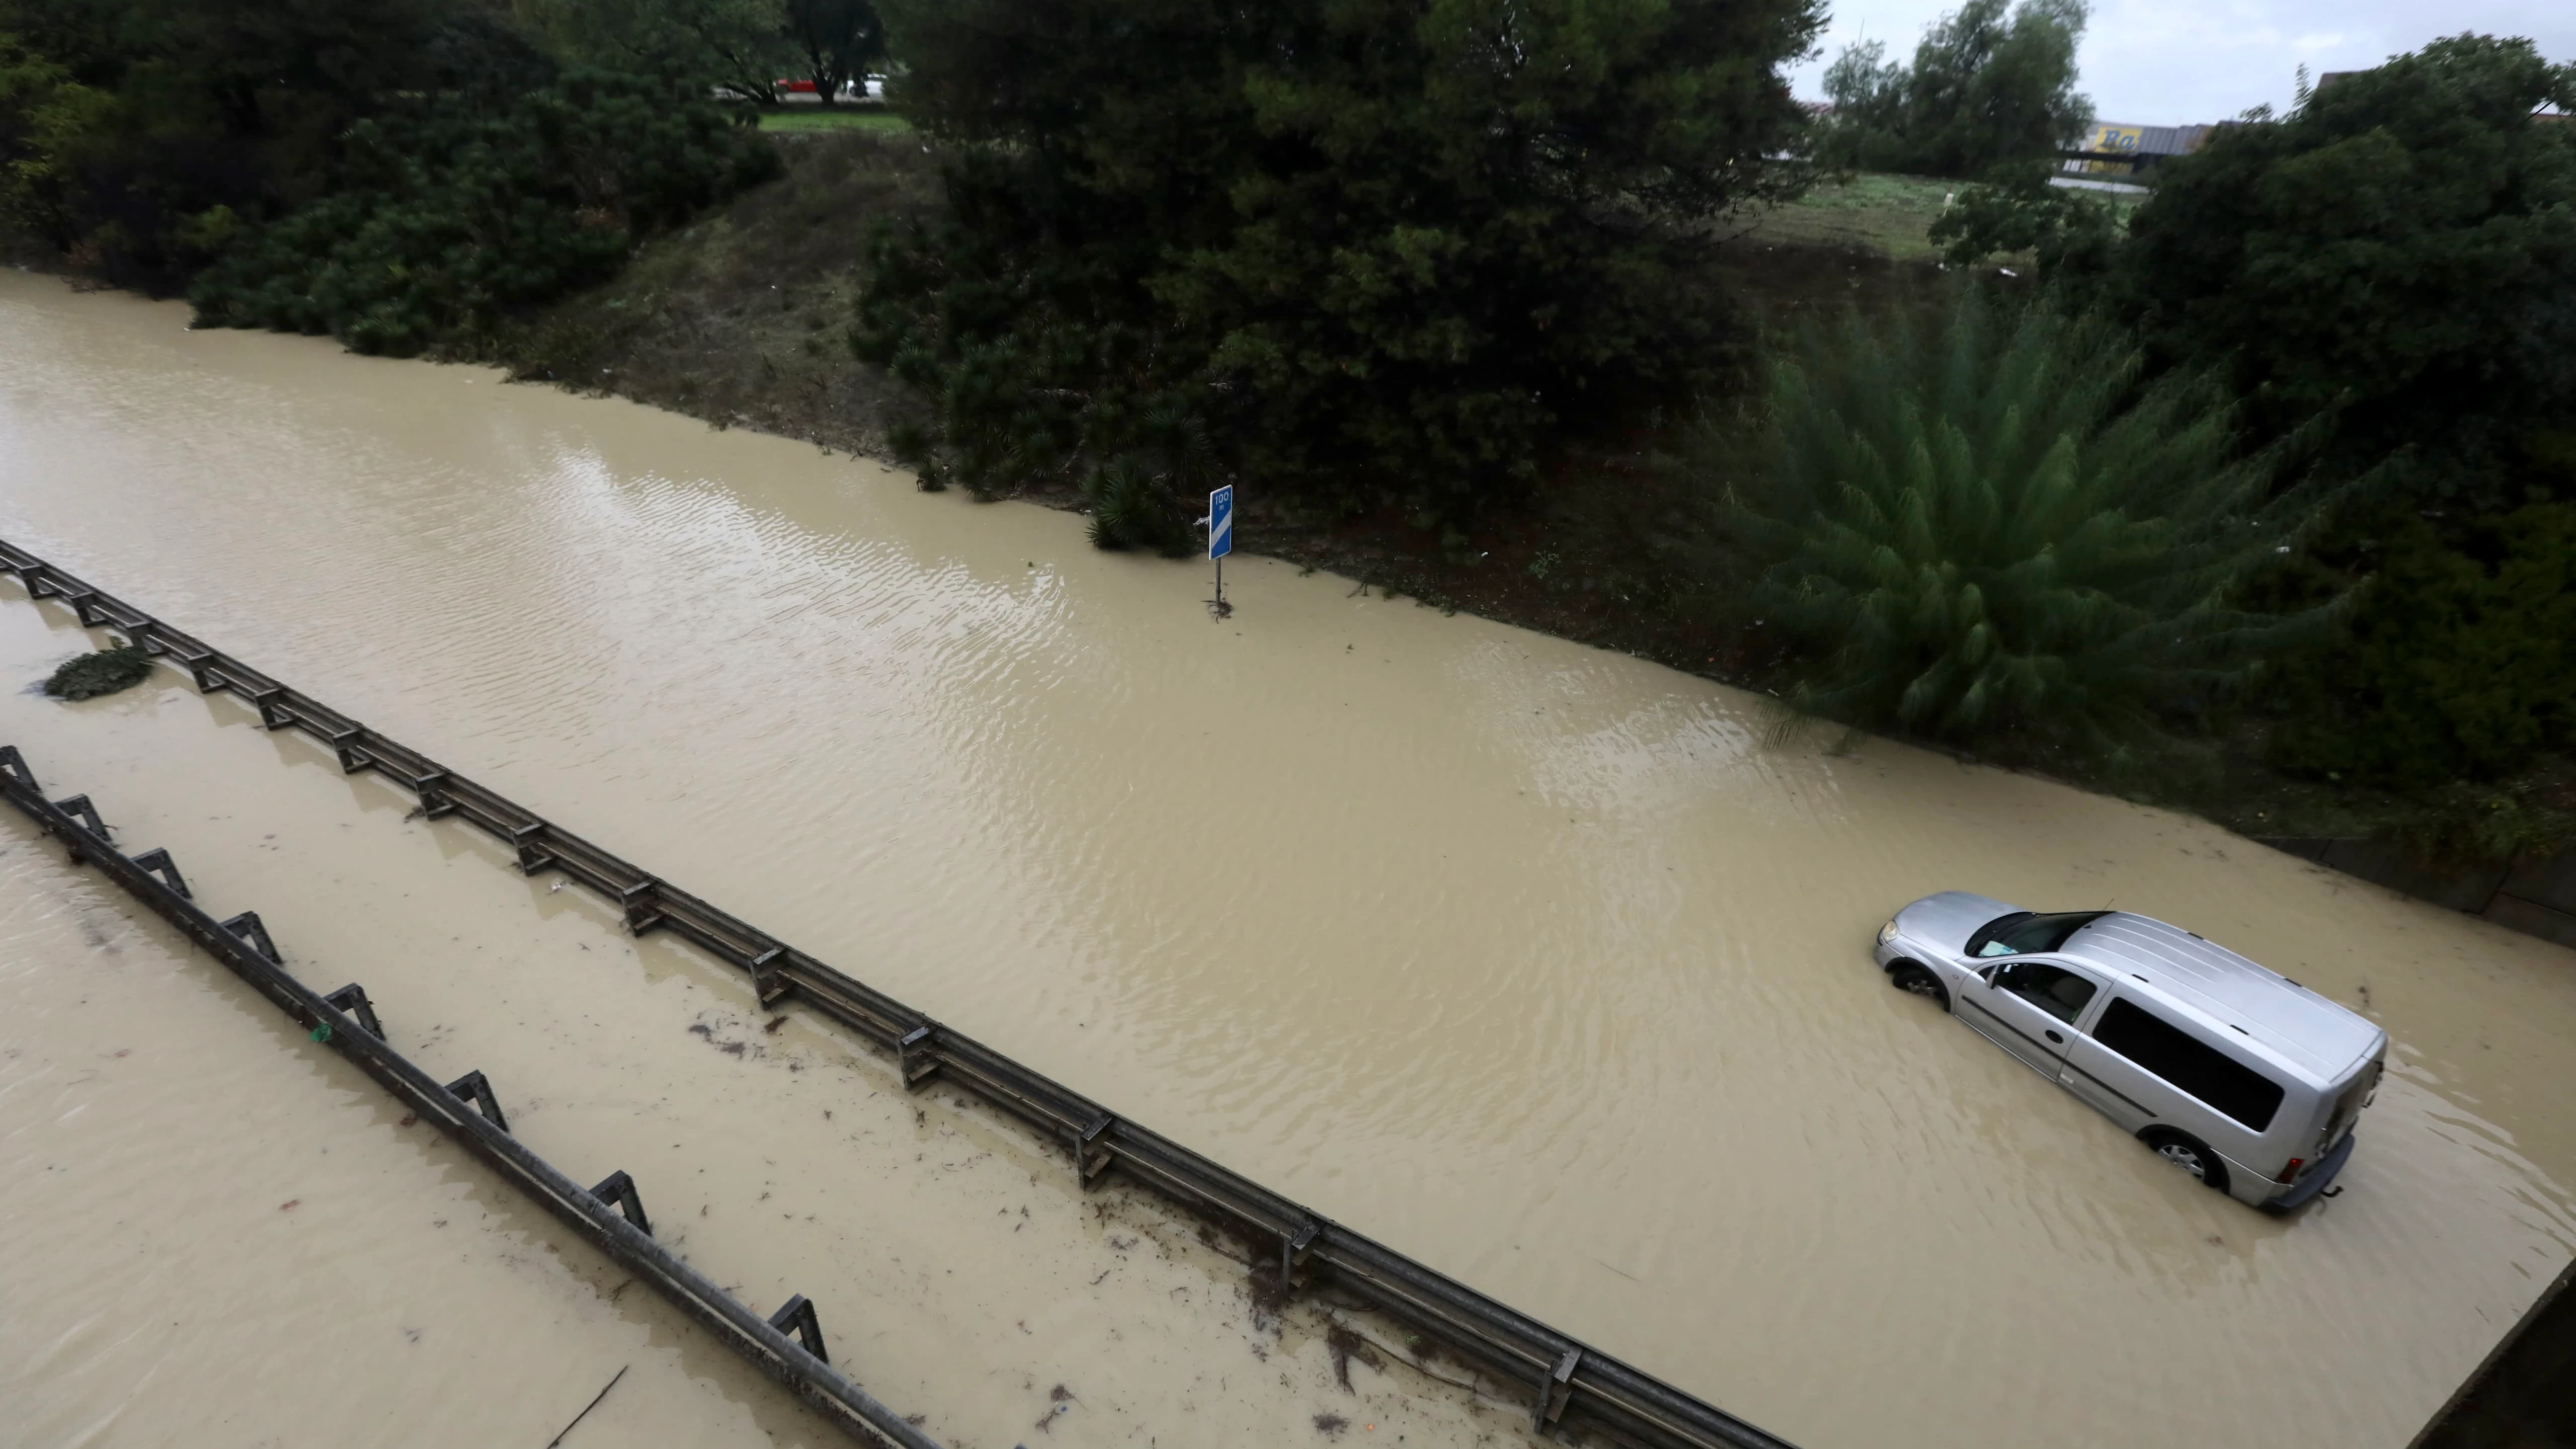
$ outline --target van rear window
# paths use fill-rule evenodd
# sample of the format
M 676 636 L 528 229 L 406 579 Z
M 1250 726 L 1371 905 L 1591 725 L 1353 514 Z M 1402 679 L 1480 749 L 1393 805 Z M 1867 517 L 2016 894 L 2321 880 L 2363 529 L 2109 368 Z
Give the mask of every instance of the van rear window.
M 2092 1034 L 2100 1044 L 2258 1133 L 2267 1129 L 2283 1100 L 2282 1086 L 2149 1011 L 2123 998 L 2112 1001 Z

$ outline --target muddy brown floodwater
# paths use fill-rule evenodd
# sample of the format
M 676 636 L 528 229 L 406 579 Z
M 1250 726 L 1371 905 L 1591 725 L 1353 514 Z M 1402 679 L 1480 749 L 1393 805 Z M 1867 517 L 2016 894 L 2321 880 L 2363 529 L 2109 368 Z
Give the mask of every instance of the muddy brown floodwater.
M 1657 667 L 1238 558 L 1231 622 L 1209 620 L 1199 568 L 1091 552 L 1074 517 L 932 494 L 869 462 L 455 368 L 354 358 L 314 339 L 184 331 L 184 310 L 0 273 L 0 532 L 1151 1126 L 1803 1445 L 2402 1445 L 2576 1250 L 2576 955 L 2325 871 L 2187 819 L 1890 745 L 1761 747 L 1758 700 Z M 75 706 L 0 695 L 0 724 L 51 786 L 92 792 L 131 848 L 167 844 L 218 911 L 258 908 L 308 982 L 365 981 L 396 1045 L 435 1071 L 486 1070 L 524 1137 L 573 1175 L 632 1170 L 665 1237 L 762 1310 L 797 1290 L 819 1302 L 836 1363 L 958 1445 L 1299 1443 L 1344 1442 L 1510 1442 L 1527 1420 L 1378 1357 L 1341 1389 L 1314 1309 L 1256 1317 L 1234 1267 L 1142 1197 L 1085 1200 L 1028 1137 L 970 1107 L 900 1097 L 883 1060 L 801 1014 L 770 1030 L 737 974 L 515 871 L 469 828 L 406 819 L 409 797 L 165 672 L 141 691 Z M 383 1399 L 509 1425 L 415 1441 L 541 1444 L 621 1361 L 629 1407 L 679 1442 L 814 1428 L 555 1234 L 156 927 L 133 921 L 11 827 L 0 906 L 0 1389 L 43 1408 L 44 1443 L 160 1443 L 223 1414 L 301 1443 Z M 2117 905 L 2184 923 L 2373 1016 L 2395 1044 L 2342 1196 L 2280 1221 L 2197 1189 L 2087 1110 L 1870 969 L 1870 933 L 1897 904 L 1947 886 L 2058 909 Z M 0 665 L 23 682 L 92 638 L 0 584 Z M 252 1364 L 315 1356 L 352 1389 L 287 1410 Z M 488 1353 L 402 1341 L 429 1314 Z M 362 1280 L 365 1312 L 312 1302 Z

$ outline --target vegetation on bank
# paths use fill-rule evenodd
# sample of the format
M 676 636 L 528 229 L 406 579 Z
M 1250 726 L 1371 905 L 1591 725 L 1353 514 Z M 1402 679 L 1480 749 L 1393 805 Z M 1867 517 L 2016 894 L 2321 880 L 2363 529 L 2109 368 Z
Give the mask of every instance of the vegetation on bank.
M 1101 546 L 1185 550 L 1202 490 L 1236 480 L 1265 549 L 1774 692 L 1812 713 L 2199 809 L 2255 834 L 2402 833 L 2436 856 L 2553 848 L 2576 818 L 2576 125 L 2536 118 L 2576 86 L 2524 43 L 2460 36 L 2223 130 L 2137 204 L 2051 187 L 2051 159 L 2089 115 L 2071 69 L 2080 5 L 1978 0 L 1936 26 L 1906 66 L 1862 50 L 1835 64 L 1836 113 L 1812 124 L 1773 78 L 1819 21 L 1807 3 L 1515 7 L 1505 36 L 1477 0 L 1270 6 L 1082 0 L 1033 12 L 995 0 L 839 8 L 777 0 L 387 0 L 259 8 L 244 0 L 0 0 L 0 219 L 19 246 L 127 286 L 193 290 L 206 320 L 332 332 L 358 348 L 506 359 L 518 372 L 913 461 L 926 482 L 1083 507 Z M 900 57 L 891 111 L 773 110 L 774 139 L 703 99 L 767 86 L 804 21 L 853 54 Z
M 337 188 L 233 244 L 195 279 L 189 294 L 199 324 L 330 334 L 360 353 L 412 355 L 435 343 L 488 334 L 518 312 L 605 279 L 625 262 L 636 240 L 777 173 L 776 152 L 717 106 L 673 97 L 668 85 L 611 74 L 575 72 L 537 90 L 491 101 L 451 95 L 353 126 L 345 139 Z
M 2318 635 L 2333 606 L 2262 612 L 2245 606 L 2249 585 L 2314 528 L 2328 503 L 2316 484 L 2276 490 L 2286 450 L 2241 447 L 2230 396 L 2204 376 L 2179 370 L 2151 378 L 2133 338 L 2107 319 L 2034 306 L 2013 309 L 1968 291 L 1951 311 L 1811 328 L 1770 365 L 1760 445 L 1733 491 L 1758 555 L 1774 559 L 1756 589 L 1770 616 L 1821 645 L 1787 699 L 1807 715 L 1895 726 L 1919 737 L 1972 745 L 2002 733 L 2113 767 L 2152 752 L 2177 716 L 2217 705 L 2301 637 Z M 1734 438 L 1717 438 L 1707 468 L 1727 474 Z
M 1131 499 L 1139 488 L 1184 491 L 1157 436 L 1185 423 L 1221 444 L 1212 466 L 1260 478 L 1271 495 L 1334 511 L 1399 506 L 1428 526 L 1463 524 L 1490 501 L 1527 496 L 1559 440 L 1714 384 L 1731 334 L 1724 300 L 1690 282 L 1730 211 L 1796 194 L 1807 168 L 1785 159 L 1802 119 L 1775 72 L 1805 47 L 1819 17 L 1803 0 L 1604 7 L 1541 4 L 1502 18 L 1472 0 L 1350 5 L 1303 0 L 1262 7 L 1081 0 L 1032 12 L 1010 0 L 922 0 L 888 6 L 903 65 L 893 102 L 951 153 L 944 218 L 882 237 L 855 341 L 863 356 L 919 390 L 926 405 L 896 432 L 897 452 L 932 479 L 986 492 L 1061 483 Z
M 830 108 L 780 108 L 759 114 L 758 127 L 765 132 L 804 134 L 853 130 L 886 134 L 897 134 L 911 130 L 910 123 L 901 116 L 886 110 L 838 106 Z

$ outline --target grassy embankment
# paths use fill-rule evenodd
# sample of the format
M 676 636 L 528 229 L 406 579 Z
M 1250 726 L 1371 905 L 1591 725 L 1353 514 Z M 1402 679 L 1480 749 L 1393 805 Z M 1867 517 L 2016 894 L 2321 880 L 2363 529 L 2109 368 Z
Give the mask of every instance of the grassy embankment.
M 618 280 L 550 309 L 506 344 L 501 359 L 524 378 L 626 396 L 710 421 L 808 440 L 827 449 L 882 456 L 890 381 L 852 359 L 847 343 L 871 225 L 938 205 L 937 155 L 883 111 L 778 112 L 787 175 L 686 228 L 651 242 Z M 1755 690 L 1781 687 L 1795 658 L 1750 612 L 1727 540 L 1707 533 L 1705 499 L 1658 455 L 1679 433 L 1672 419 L 1643 418 L 1630 436 L 1559 461 L 1543 500 L 1495 515 L 1464 550 L 1392 516 L 1311 519 L 1264 507 L 1252 479 L 1241 531 L 1247 546 L 1444 609 L 1466 611 L 1634 655 Z M 1864 175 L 1742 224 L 1721 249 L 1709 277 L 1750 313 L 1749 338 L 1852 305 L 1873 308 L 1936 303 L 1957 280 L 1938 269 L 1927 233 L 1954 182 Z M 2202 814 L 2249 835 L 2319 837 L 2441 833 L 2461 812 L 2461 799 L 2372 791 L 2284 777 L 2260 765 L 2260 737 L 2250 725 L 2196 781 L 2107 781 L 2029 757 L 2002 760 Z M 1070 488 L 1031 500 L 1078 507 Z M 1730 362 L 1742 368 L 1759 352 L 1756 339 Z
M 783 107 L 764 112 L 759 119 L 759 129 L 765 132 L 791 134 L 828 133 L 850 131 L 895 135 L 910 130 L 909 124 L 899 116 L 880 108 L 839 105 L 827 109 L 819 106 L 808 107 Z

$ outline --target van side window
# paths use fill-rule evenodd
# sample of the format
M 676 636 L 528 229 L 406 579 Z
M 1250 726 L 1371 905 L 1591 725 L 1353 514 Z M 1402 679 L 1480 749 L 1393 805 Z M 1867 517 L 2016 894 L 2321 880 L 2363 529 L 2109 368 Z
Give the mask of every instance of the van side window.
M 2123 998 L 2114 998 L 2092 1035 L 2100 1044 L 2258 1133 L 2267 1129 L 2284 1098 L 2283 1087 L 2158 1016 Z
M 2090 1002 L 2097 989 L 2095 982 L 2049 963 L 2024 961 L 2007 964 L 1998 970 L 1996 986 L 2030 1002 L 2061 1021 L 2072 1024 Z

